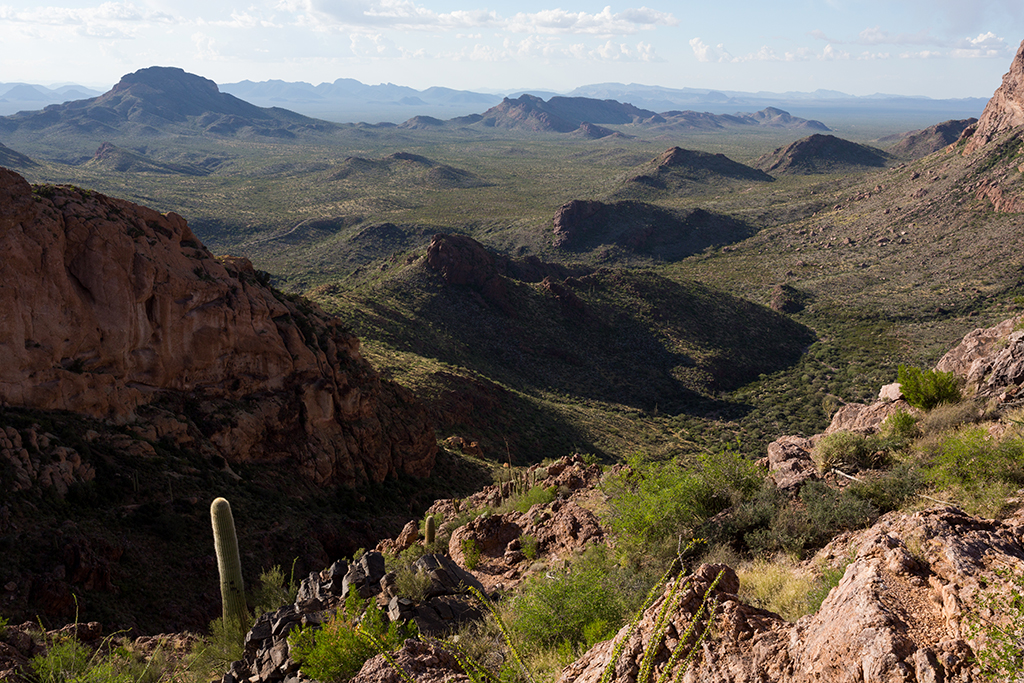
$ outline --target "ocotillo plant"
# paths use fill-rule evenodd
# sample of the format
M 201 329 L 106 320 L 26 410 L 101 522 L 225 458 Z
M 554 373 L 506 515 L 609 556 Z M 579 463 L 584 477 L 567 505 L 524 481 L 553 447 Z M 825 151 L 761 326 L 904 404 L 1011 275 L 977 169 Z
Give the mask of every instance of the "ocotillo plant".
M 226 626 L 230 623 L 244 624 L 248 616 L 236 534 L 230 504 L 226 499 L 219 497 L 211 503 L 211 516 L 218 566 L 222 599 L 223 619 Z

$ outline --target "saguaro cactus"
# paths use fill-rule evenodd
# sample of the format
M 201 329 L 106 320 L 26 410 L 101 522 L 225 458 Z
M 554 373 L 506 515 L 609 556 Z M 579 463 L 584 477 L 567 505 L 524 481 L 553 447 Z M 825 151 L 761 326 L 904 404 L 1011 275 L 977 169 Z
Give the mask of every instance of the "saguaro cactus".
M 234 622 L 243 625 L 247 617 L 247 609 L 236 534 L 230 504 L 226 499 L 219 497 L 211 503 L 211 517 L 221 588 L 224 625 Z
M 430 515 L 426 517 L 425 524 L 425 541 L 426 545 L 430 546 L 435 543 L 436 535 L 436 524 L 434 515 Z

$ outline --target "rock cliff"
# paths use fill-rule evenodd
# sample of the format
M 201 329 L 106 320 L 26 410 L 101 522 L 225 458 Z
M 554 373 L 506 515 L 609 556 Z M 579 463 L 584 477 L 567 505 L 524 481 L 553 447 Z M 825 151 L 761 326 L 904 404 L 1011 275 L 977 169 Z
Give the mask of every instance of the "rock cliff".
M 319 484 L 350 484 L 362 480 L 380 481 L 398 472 L 425 477 L 432 467 L 436 445 L 424 411 L 404 388 L 383 381 L 359 353 L 359 341 L 311 303 L 270 290 L 244 258 L 214 258 L 191 232 L 183 218 L 71 187 L 31 186 L 16 173 L 0 168 L 0 339 L 0 399 L 10 405 L 75 412 L 134 423 L 137 408 L 173 391 L 201 407 L 203 432 L 229 462 L 293 460 L 301 472 Z
M 1001 132 L 1024 125 L 1024 40 L 1022 42 L 1008 72 L 1004 76 L 1001 84 L 987 104 L 964 150 L 964 155 L 969 154 L 983 146 Z

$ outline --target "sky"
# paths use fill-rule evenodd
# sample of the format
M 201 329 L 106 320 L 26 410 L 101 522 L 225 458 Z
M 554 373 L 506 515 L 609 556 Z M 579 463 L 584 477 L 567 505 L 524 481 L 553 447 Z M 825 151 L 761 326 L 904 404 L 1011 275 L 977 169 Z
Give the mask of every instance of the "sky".
M 432 86 L 501 93 L 525 89 L 565 92 L 587 84 L 614 82 L 755 92 L 836 90 L 855 95 L 882 93 L 940 98 L 991 97 L 1024 37 L 1024 3 L 1019 0 L 697 0 L 623 0 L 617 5 L 551 0 L 247 0 L 144 0 L 98 2 L 89 0 L 0 0 L 0 81 L 54 85 L 72 82 L 106 91 L 125 74 L 150 66 L 175 66 L 222 83 L 278 79 L 316 84 L 350 77 L 367 84 L 392 83 L 423 89 Z

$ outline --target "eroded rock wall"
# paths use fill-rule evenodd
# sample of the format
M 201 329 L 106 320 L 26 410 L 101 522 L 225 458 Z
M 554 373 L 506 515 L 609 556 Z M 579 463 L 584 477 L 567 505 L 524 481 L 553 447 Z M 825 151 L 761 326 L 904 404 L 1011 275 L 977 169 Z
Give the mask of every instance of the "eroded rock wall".
M 436 447 L 426 413 L 406 389 L 382 381 L 359 353 L 359 341 L 312 304 L 277 293 L 260 283 L 249 261 L 238 258 L 215 259 L 176 213 L 163 214 L 128 202 L 69 187 L 32 187 L 16 173 L 0 168 L 0 373 L 0 399 L 8 404 L 132 421 L 137 408 L 167 391 L 186 393 L 215 419 L 204 420 L 204 432 L 229 461 L 296 459 L 299 470 L 320 484 L 348 484 L 364 479 L 379 481 L 396 472 L 425 477 L 433 465 Z

